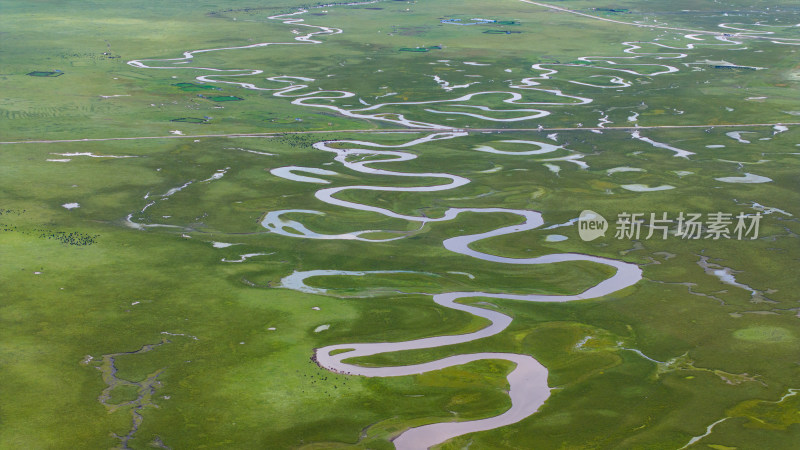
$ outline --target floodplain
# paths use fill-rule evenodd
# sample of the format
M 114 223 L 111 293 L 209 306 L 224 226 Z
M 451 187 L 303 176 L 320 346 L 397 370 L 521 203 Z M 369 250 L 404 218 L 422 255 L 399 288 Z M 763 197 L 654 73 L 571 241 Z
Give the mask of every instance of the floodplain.
M 0 440 L 6 448 L 400 448 L 688 448 L 791 449 L 800 439 L 800 339 L 797 268 L 800 255 L 800 64 L 800 8 L 784 0 L 774 9 L 737 0 L 668 2 L 506 1 L 372 1 L 348 3 L 134 1 L 91 6 L 82 2 L 11 2 L 4 6 L 0 122 L 0 343 Z M 607 219 L 605 234 L 588 241 L 580 229 L 585 210 Z M 689 234 L 679 219 L 695 215 L 703 222 Z M 633 229 L 632 213 L 650 226 Z M 58 29 L 58 39 L 39 28 Z

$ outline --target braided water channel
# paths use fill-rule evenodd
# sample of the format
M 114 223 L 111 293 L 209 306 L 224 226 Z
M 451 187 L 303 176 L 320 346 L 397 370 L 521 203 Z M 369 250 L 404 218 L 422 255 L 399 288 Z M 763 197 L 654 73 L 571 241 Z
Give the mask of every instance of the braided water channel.
M 517 214 L 525 220 L 521 224 L 503 227 L 483 233 L 453 237 L 444 241 L 443 246 L 450 251 L 471 257 L 500 264 L 536 265 L 583 261 L 607 265 L 617 270 L 613 276 L 578 294 L 572 295 L 521 295 L 486 292 L 450 292 L 433 295 L 433 301 L 443 307 L 454 309 L 487 319 L 491 325 L 472 333 L 432 337 L 402 342 L 364 343 L 351 343 L 328 346 L 315 350 L 315 360 L 322 367 L 335 372 L 368 377 L 388 377 L 414 375 L 480 360 L 507 360 L 517 365 L 507 376 L 512 407 L 501 415 L 474 421 L 437 423 L 409 429 L 393 440 L 397 449 L 413 449 L 426 448 L 464 434 L 487 430 L 515 423 L 535 413 L 550 395 L 546 368 L 530 355 L 485 352 L 456 355 L 422 364 L 388 367 L 367 367 L 346 363 L 347 359 L 408 350 L 427 349 L 465 343 L 498 334 L 511 324 L 513 318 L 498 312 L 458 303 L 462 299 L 478 297 L 535 302 L 563 302 L 598 298 L 631 286 L 641 279 L 641 269 L 635 264 L 590 255 L 571 253 L 553 254 L 530 258 L 510 258 L 478 252 L 470 248 L 470 244 L 482 239 L 535 229 L 543 224 L 541 213 L 535 211 L 498 208 L 450 208 L 439 218 L 420 217 L 400 214 L 386 209 L 335 199 L 332 194 L 348 189 L 391 191 L 431 191 L 454 188 L 468 181 L 457 176 L 446 174 L 411 174 L 371 168 L 368 164 L 404 161 L 415 157 L 409 153 L 363 148 L 368 146 L 389 147 L 364 141 L 337 141 L 315 143 L 315 149 L 336 152 L 336 160 L 352 169 L 372 174 L 435 177 L 450 179 L 450 184 L 421 187 L 388 187 L 354 186 L 319 190 L 315 196 L 327 203 L 359 210 L 376 212 L 387 216 L 423 223 L 453 220 L 462 212 Z M 311 231 L 298 222 L 280 218 L 283 213 L 318 213 L 310 210 L 286 210 L 267 214 L 261 224 L 271 231 L 287 236 L 317 239 L 354 239 L 368 241 L 363 235 L 374 231 L 358 231 L 341 235 L 322 235 Z M 364 275 L 372 271 L 352 273 L 333 270 L 297 272 L 283 279 L 283 286 L 305 291 L 302 279 L 313 276 L 336 275 Z M 438 139 L 451 139 L 459 137 L 461 133 L 438 133 L 395 146 L 406 147 Z M 353 154 L 389 157 L 378 161 L 372 159 L 368 162 L 349 162 L 345 159 Z M 334 143 L 338 146 L 357 144 L 359 148 L 334 148 Z
M 308 90 L 311 78 L 283 75 L 267 77 L 270 82 L 282 84 L 280 88 L 263 88 L 251 83 L 237 82 L 230 78 L 261 75 L 264 71 L 256 69 L 223 69 L 177 65 L 191 63 L 193 56 L 200 53 L 266 47 L 272 45 L 305 45 L 322 44 L 315 38 L 343 33 L 341 29 L 307 24 L 299 16 L 308 11 L 268 17 L 296 27 L 306 27 L 314 30 L 289 42 L 267 42 L 243 46 L 186 51 L 181 58 L 129 61 L 130 65 L 141 69 L 202 70 L 211 73 L 194 78 L 200 82 L 225 84 L 287 98 L 296 105 L 327 110 L 345 117 L 378 121 L 394 125 L 431 130 L 431 134 L 401 144 L 389 145 L 360 140 L 321 141 L 312 145 L 316 150 L 332 153 L 336 162 L 353 171 L 372 175 L 440 179 L 444 184 L 407 187 L 357 185 L 316 190 L 315 197 L 328 205 L 375 213 L 388 217 L 424 224 L 454 220 L 463 212 L 486 214 L 514 214 L 523 218 L 523 223 L 476 234 L 453 237 L 443 241 L 444 248 L 457 254 L 498 264 L 532 265 L 586 262 L 605 265 L 615 269 L 614 275 L 579 293 L 572 295 L 521 295 L 486 291 L 441 293 L 431 297 L 436 304 L 487 319 L 491 324 L 472 333 L 431 337 L 401 342 L 343 343 L 315 349 L 314 359 L 322 367 L 333 372 L 366 377 L 390 377 L 415 375 L 481 360 L 507 360 L 516 366 L 507 376 L 512 407 L 498 416 L 471 421 L 434 423 L 408 429 L 394 438 L 393 443 L 399 449 L 427 448 L 464 434 L 488 430 L 519 422 L 537 412 L 550 395 L 547 369 L 531 356 L 522 354 L 486 352 L 455 355 L 420 364 L 386 367 L 368 367 L 347 363 L 349 359 L 410 350 L 428 349 L 466 343 L 498 334 L 508 327 L 514 319 L 499 312 L 460 303 L 464 299 L 477 297 L 532 302 L 562 302 L 597 299 L 635 285 L 642 277 L 642 270 L 635 264 L 591 255 L 572 253 L 549 254 L 531 258 L 511 258 L 479 252 L 470 248 L 470 244 L 483 239 L 532 230 L 544 224 L 539 211 L 501 208 L 449 208 L 438 218 L 403 214 L 383 208 L 340 199 L 335 196 L 345 190 L 393 192 L 430 192 L 454 189 L 471 182 L 466 177 L 445 173 L 410 173 L 370 167 L 374 164 L 402 163 L 418 156 L 403 149 L 440 140 L 456 139 L 468 134 L 451 126 L 413 120 L 391 110 L 401 106 L 468 107 L 481 112 L 473 113 L 427 108 L 427 112 L 467 116 L 475 119 L 502 122 L 534 119 L 549 115 L 553 107 L 584 105 L 593 102 L 591 98 L 565 94 L 559 89 L 541 87 L 556 73 L 559 66 L 578 67 L 599 72 L 594 76 L 610 78 L 609 85 L 579 84 L 600 89 L 629 87 L 623 76 L 654 76 L 678 72 L 678 67 L 660 63 L 632 63 L 639 58 L 647 57 L 659 60 L 679 60 L 698 45 L 735 47 L 743 43 L 729 34 L 688 34 L 683 36 L 692 42 L 683 47 L 673 47 L 653 42 L 623 42 L 625 56 L 585 56 L 575 64 L 535 64 L 531 68 L 541 74 L 510 83 L 507 90 L 473 92 L 444 100 L 410 101 L 363 105 L 355 110 L 331 104 L 337 100 L 357 96 L 349 91 Z M 354 240 L 380 242 L 402 239 L 409 233 L 397 231 L 394 237 L 369 239 L 373 232 L 386 236 L 387 230 L 360 230 L 334 235 L 319 234 L 284 215 L 325 214 L 304 208 L 265 212 L 261 223 L 269 232 L 289 238 Z M 281 280 L 284 287 L 310 292 L 303 280 L 313 276 L 388 273 L 380 270 L 345 271 L 321 269 L 294 273 Z M 321 176 L 337 175 L 334 171 L 310 167 L 290 166 L 272 170 L 273 175 L 301 182 L 326 184 L 326 179 L 294 174 L 299 171 Z M 459 105 L 480 95 L 501 95 L 512 110 L 496 110 L 483 106 Z M 536 150 L 516 154 L 543 154 L 563 147 L 537 141 L 504 141 L 536 146 Z M 637 134 L 631 136 L 656 147 L 674 151 L 676 157 L 687 158 L 694 153 L 670 147 Z M 521 92 L 536 91 L 552 96 L 556 102 L 523 102 Z M 644 44 L 677 51 L 671 53 L 639 53 Z M 580 153 L 555 160 L 575 163 L 585 169 Z M 491 116 L 512 111 L 523 113 L 525 117 L 501 118 Z M 491 147 L 479 147 L 478 151 L 499 153 Z M 603 117 L 600 127 L 609 122 Z

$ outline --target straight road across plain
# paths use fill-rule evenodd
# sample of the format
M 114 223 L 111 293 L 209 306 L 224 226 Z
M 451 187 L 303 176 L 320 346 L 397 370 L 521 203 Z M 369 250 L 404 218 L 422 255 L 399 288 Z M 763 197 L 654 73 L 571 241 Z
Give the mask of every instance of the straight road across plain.
M 317 130 L 282 132 L 213 134 L 201 135 L 177 135 L 98 138 L 4 141 L 0 145 L 21 144 L 42 144 L 114 141 L 168 139 L 236 138 L 259 137 L 273 137 L 302 134 L 362 133 L 413 133 L 436 132 L 475 132 L 496 133 L 519 132 L 557 132 L 580 131 L 624 131 L 664 129 L 721 128 L 762 127 L 789 126 L 800 125 L 800 122 L 777 122 L 774 123 L 716 124 L 676 125 L 642 126 L 607 127 L 573 127 L 533 128 L 452 128 L 448 127 L 434 128 L 410 128 L 338 130 Z

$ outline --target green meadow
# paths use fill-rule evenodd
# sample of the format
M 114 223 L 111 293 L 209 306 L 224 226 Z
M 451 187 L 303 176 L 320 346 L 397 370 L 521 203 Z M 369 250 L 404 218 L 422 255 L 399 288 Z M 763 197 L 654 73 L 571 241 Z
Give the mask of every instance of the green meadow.
M 547 369 L 550 396 L 536 413 L 510 425 L 455 437 L 434 447 L 509 449 L 681 448 L 792 449 L 800 439 L 800 311 L 797 270 L 800 253 L 800 46 L 800 10 L 792 1 L 555 1 L 550 4 L 608 20 L 598 20 L 519 1 L 386 0 L 352 5 L 281 1 L 8 1 L 2 6 L 0 57 L 0 448 L 277 448 L 394 448 L 392 440 L 413 426 L 496 417 L 511 407 L 507 377 L 515 365 L 504 359 L 486 359 L 411 376 L 367 377 L 330 372 L 314 362 L 315 350 L 329 345 L 402 341 L 475 332 L 489 326 L 489 320 L 433 303 L 433 293 L 483 292 L 460 302 L 511 316 L 511 325 L 495 335 L 461 344 L 351 358 L 344 362 L 371 367 L 419 364 L 455 355 L 487 352 L 531 355 Z M 514 212 L 463 212 L 450 221 L 438 220 L 451 208 L 497 208 L 541 212 L 542 227 L 475 241 L 470 249 L 511 259 L 572 252 L 639 265 L 641 281 L 599 298 L 558 303 L 498 299 L 491 294 L 577 295 L 614 275 L 615 268 L 585 260 L 532 265 L 491 262 L 444 249 L 442 241 L 523 223 Z M 737 214 L 760 215 L 758 236 L 682 239 L 671 222 L 668 235 L 614 236 L 622 213 L 710 216 L 719 213 Z M 584 242 L 575 222 L 583 210 L 593 210 L 609 222 L 605 237 Z M 341 190 L 332 198 L 429 220 L 416 221 L 324 202 L 316 195 L 321 188 L 378 187 Z M 312 270 L 379 271 L 383 274 L 309 276 L 304 293 L 282 282 L 292 273 Z M 310 229 L 274 233 L 261 224 L 269 212 Z M 402 191 L 451 183 L 446 175 L 470 181 L 454 189 Z M 270 172 L 291 166 L 328 172 L 294 171 L 311 183 Z M 445 139 L 406 145 L 434 133 L 457 133 Z M 354 149 L 402 152 L 407 161 Z M 730 34 L 690 36 L 671 27 Z M 319 27 L 342 31 L 295 40 Z M 356 162 L 364 167 L 418 177 L 359 171 Z M 403 126 L 401 118 L 438 127 Z M 349 154 L 321 151 L 318 142 Z

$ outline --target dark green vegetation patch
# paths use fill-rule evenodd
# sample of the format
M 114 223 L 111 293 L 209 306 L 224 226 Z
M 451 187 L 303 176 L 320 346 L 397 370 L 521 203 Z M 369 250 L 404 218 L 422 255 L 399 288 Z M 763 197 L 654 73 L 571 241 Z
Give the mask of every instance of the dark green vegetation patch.
M 208 122 L 208 119 L 200 118 L 186 117 L 184 118 L 172 119 L 171 122 L 191 123 L 198 124 L 203 124 Z
M 26 75 L 34 77 L 56 77 L 60 76 L 64 74 L 64 72 L 60 71 L 56 70 L 58 71 L 35 71 L 27 73 Z
M 434 46 L 427 47 L 421 46 L 423 47 L 408 47 L 400 48 L 399 51 L 408 52 L 427 52 L 431 50 L 438 50 L 442 49 L 442 46 L 438 45 L 434 45 Z
M 220 102 L 241 101 L 245 99 L 237 96 L 200 96 L 202 97 L 211 100 L 215 102 Z
M 199 84 L 184 82 L 176 83 L 171 86 L 176 86 L 180 88 L 180 90 L 189 92 L 209 90 L 221 90 L 221 88 L 215 86 L 203 84 Z

